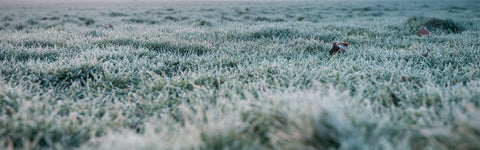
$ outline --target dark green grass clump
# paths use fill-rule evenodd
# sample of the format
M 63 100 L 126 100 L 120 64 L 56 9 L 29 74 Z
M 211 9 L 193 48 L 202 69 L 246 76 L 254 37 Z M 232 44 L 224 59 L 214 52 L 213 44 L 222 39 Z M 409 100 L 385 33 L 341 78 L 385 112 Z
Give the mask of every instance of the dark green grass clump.
M 73 82 L 81 82 L 83 85 L 88 79 L 93 80 L 95 76 L 103 75 L 104 70 L 101 66 L 88 64 L 81 64 L 83 65 L 69 67 L 65 68 L 60 68 L 56 70 L 49 72 L 43 73 L 43 72 L 38 74 L 38 80 L 42 86 L 47 87 L 56 87 L 63 88 L 71 86 Z
M 10 60 L 23 61 L 34 60 L 51 61 L 55 61 L 57 58 L 59 54 L 59 52 L 57 51 L 50 51 L 38 50 L 34 49 L 20 50 L 13 49 L 11 50 L 0 50 L 0 61 L 3 60 Z
M 433 18 L 426 17 L 414 16 L 415 17 L 410 17 L 406 22 L 405 24 L 410 32 L 415 32 L 420 26 L 424 26 L 428 29 L 439 32 L 454 33 L 460 33 L 464 31 L 465 30 L 463 26 L 451 19 L 442 19 L 433 17 Z
M 117 12 L 110 12 L 108 15 L 108 16 L 113 17 L 119 17 L 128 16 L 128 15 L 123 13 Z
M 20 42 L 14 41 L 15 42 L 11 41 L 10 43 L 16 46 L 20 46 L 30 48 L 48 48 L 63 47 L 67 45 L 67 44 L 62 42 L 56 41 L 38 40 L 25 40 L 23 41 L 18 41 Z
M 81 17 L 77 18 L 85 25 L 90 26 L 88 25 L 93 25 L 95 22 L 96 21 L 91 18 Z
M 296 32 L 295 30 L 288 28 L 266 28 L 252 32 L 249 34 L 250 38 L 258 39 L 259 38 L 290 38 L 295 36 Z
M 247 41 L 252 41 L 264 39 L 290 39 L 301 36 L 303 35 L 299 33 L 295 30 L 291 28 L 270 27 L 265 27 L 267 28 L 253 29 L 250 31 L 243 33 L 233 32 L 226 35 L 226 39 L 233 40 L 239 40 L 239 39 Z
M 199 20 L 195 20 L 194 23 L 191 24 L 195 24 L 197 26 L 201 27 L 206 26 L 210 27 L 214 25 L 213 23 L 205 20 L 203 20 L 197 19 Z
M 154 51 L 171 52 L 182 54 L 196 54 L 200 55 L 205 53 L 209 51 L 208 49 L 201 45 L 188 45 L 183 44 L 181 45 L 166 41 L 143 41 L 126 38 L 124 39 L 112 39 L 99 41 L 95 44 L 102 47 L 104 47 L 109 45 L 124 46 L 130 46 L 136 48 L 144 48 L 149 49 Z

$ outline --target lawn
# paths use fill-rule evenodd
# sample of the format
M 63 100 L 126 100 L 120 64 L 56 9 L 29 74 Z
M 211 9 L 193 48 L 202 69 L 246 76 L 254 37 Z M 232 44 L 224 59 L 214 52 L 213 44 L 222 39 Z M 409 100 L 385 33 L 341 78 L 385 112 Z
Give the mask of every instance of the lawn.
M 0 149 L 213 149 L 476 149 L 480 149 L 480 21 L 480 1 L 358 1 L 312 1 L 174 2 L 62 3 L 37 5 L 22 3 L 0 6 Z M 337 41 L 349 43 L 344 53 L 329 54 L 332 43 Z M 432 36 L 420 36 L 415 33 L 421 25 L 431 31 Z

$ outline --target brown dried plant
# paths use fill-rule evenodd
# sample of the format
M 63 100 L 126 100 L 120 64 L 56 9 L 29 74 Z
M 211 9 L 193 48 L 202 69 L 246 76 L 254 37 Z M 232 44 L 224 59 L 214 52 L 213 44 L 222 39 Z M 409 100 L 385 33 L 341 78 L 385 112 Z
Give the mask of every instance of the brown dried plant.
M 423 36 L 427 36 L 428 37 L 433 36 L 433 32 L 432 34 L 426 27 L 420 26 L 418 32 L 417 30 L 416 34 L 421 37 Z
M 329 51 L 329 55 L 331 55 L 335 54 L 339 52 L 342 53 L 346 51 L 344 50 L 348 47 L 348 43 L 342 42 L 334 42 L 332 47 Z

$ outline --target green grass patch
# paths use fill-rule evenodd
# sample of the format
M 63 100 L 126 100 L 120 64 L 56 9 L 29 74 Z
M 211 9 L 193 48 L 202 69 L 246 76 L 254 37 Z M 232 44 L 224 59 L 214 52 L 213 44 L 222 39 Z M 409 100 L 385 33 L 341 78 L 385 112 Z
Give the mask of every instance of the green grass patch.
M 34 6 L 25 8 L 14 6 L 0 11 L 0 109 L 0 149 L 255 149 L 478 149 L 480 112 L 480 41 L 478 35 L 476 3 L 457 1 L 438 4 L 422 2 L 384 2 L 380 4 L 369 2 L 301 2 L 196 2 L 192 3 L 176 2 L 135 3 L 135 7 L 120 3 L 108 7 L 86 4 L 73 8 L 60 5 L 47 9 Z M 349 43 L 344 53 L 328 55 L 334 41 Z M 414 34 L 419 26 L 426 26 L 435 36 L 423 37 Z M 428 12 L 429 17 L 418 17 Z
M 450 33 L 460 33 L 465 30 L 463 26 L 460 24 L 451 19 L 444 19 L 432 17 L 432 18 L 427 17 L 413 16 L 415 17 L 410 17 L 405 23 L 405 25 L 409 31 L 413 33 L 415 31 L 421 26 L 423 26 L 434 31 Z
M 156 42 L 152 41 L 146 41 L 136 40 L 128 38 L 125 38 L 121 39 L 113 39 L 103 40 L 96 42 L 96 45 L 104 47 L 109 45 L 124 46 L 130 46 L 136 48 L 144 48 L 149 49 L 154 51 L 167 52 L 171 52 L 181 54 L 196 54 L 200 55 L 206 53 L 211 50 L 209 50 L 201 45 L 181 45 L 166 41 L 161 42 L 161 41 Z

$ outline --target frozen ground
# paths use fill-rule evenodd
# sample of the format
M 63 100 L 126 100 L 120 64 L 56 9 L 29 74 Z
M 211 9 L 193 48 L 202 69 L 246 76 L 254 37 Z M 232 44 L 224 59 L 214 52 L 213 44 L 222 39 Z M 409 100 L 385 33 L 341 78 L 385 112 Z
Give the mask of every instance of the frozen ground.
M 319 1 L 305 2 L 189 2 L 76 4 L 64 3 L 55 7 L 49 4 L 35 5 L 3 5 L 0 11 L 0 149 L 249 149 L 480 149 L 480 42 L 479 33 L 480 3 L 474 1 L 372 2 Z M 350 43 L 344 54 L 329 56 L 328 51 L 335 40 Z M 419 26 L 426 26 L 435 34 L 431 38 L 414 35 Z M 427 57 L 421 55 L 429 50 Z

